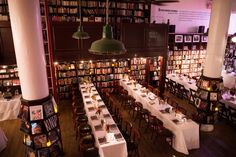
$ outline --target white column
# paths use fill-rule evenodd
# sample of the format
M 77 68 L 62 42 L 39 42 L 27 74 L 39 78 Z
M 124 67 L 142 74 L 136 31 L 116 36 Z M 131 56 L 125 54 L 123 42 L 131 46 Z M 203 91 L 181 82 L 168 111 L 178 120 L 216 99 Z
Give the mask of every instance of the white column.
M 226 47 L 228 30 L 230 17 L 231 12 L 232 0 L 213 0 L 213 2 L 210 19 L 209 33 L 208 40 L 206 55 L 205 66 L 204 65 L 203 75 L 207 77 L 214 78 L 220 78 L 221 76 L 222 67 L 224 58 L 225 49 Z
M 43 43 L 42 31 L 40 9 L 39 0 L 8 0 L 8 1 L 12 31 L 17 63 L 21 85 L 22 97 L 27 100 L 34 100 L 44 98 L 48 96 L 49 94 L 46 69 L 45 55 Z

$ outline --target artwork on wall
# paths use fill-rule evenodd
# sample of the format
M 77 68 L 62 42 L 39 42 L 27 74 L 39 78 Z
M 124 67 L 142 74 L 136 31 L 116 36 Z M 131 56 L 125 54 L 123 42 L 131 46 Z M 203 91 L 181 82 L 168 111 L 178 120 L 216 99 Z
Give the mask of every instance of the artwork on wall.
M 184 42 L 183 41 L 183 35 L 175 35 L 175 42 L 178 43 Z
M 184 38 L 184 42 L 187 43 L 192 42 L 192 35 L 185 35 Z
M 193 42 L 200 42 L 200 35 L 193 35 Z

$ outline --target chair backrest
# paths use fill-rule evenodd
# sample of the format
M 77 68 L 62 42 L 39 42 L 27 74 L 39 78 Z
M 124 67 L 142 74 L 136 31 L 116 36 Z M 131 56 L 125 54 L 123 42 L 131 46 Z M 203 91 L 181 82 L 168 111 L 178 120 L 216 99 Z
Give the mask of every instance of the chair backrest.
M 153 92 L 154 88 L 153 86 L 149 85 L 147 86 L 150 91 Z
M 83 152 L 83 157 L 99 157 L 99 152 L 97 147 L 88 147 L 90 148 L 86 148 Z
M 196 102 L 195 101 L 196 95 L 196 91 L 190 88 L 190 99 L 189 97 L 190 101 Z
M 143 108 L 143 107 L 142 103 L 139 102 L 135 102 L 136 109 L 138 112 L 142 110 Z
M 178 106 L 177 109 L 182 113 L 185 115 L 187 114 L 187 110 L 180 106 Z
M 127 134 L 131 136 L 131 134 L 133 127 L 132 123 L 126 119 L 125 118 L 123 122 L 124 124 L 124 129 L 123 129 Z
M 132 131 L 131 135 L 131 139 L 137 146 L 139 144 L 141 137 L 139 130 L 135 128 L 133 128 Z

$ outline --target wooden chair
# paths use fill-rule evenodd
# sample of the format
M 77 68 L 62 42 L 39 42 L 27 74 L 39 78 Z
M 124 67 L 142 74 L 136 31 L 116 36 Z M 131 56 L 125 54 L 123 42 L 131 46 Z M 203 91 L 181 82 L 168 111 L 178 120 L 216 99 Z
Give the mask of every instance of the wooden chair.
M 182 114 L 187 115 L 187 110 L 184 108 L 178 105 L 177 110 L 181 112 Z
M 170 92 L 175 95 L 176 93 L 176 82 L 172 80 L 169 81 L 170 85 Z
M 122 131 L 122 134 L 126 141 L 130 141 L 131 139 L 131 134 L 133 127 L 132 123 L 126 119 L 123 119 L 122 129 L 121 133 Z
M 223 118 L 229 120 L 229 114 L 230 110 L 227 108 L 223 102 L 219 101 L 218 106 L 218 116 L 219 118 Z
M 229 112 L 229 119 L 232 124 L 236 124 L 236 109 L 230 106 L 228 106 Z
M 141 125 L 142 120 L 145 119 L 146 119 L 147 115 L 150 113 L 147 109 L 143 109 L 143 105 L 139 102 L 137 102 L 136 105 L 137 112 L 136 116 L 134 120 L 135 122 L 138 118 L 139 122 L 138 126 L 140 127 Z
M 140 133 L 137 129 L 133 128 L 131 134 L 131 140 L 127 142 L 127 147 L 129 156 L 139 157 L 140 156 L 139 153 L 139 145 L 141 138 L 141 137 Z
M 156 116 L 149 114 L 148 119 L 147 126 L 145 132 L 147 132 L 149 128 L 150 130 L 151 128 L 151 138 L 153 138 L 153 136 L 155 129 L 158 125 L 158 122 Z
M 155 127 L 156 138 L 163 139 L 165 141 L 167 141 L 172 147 L 173 141 L 174 134 L 168 129 L 163 126 L 163 122 L 161 120 L 157 119 L 157 123 L 158 123 L 157 127 Z
M 186 99 L 187 101 L 188 97 L 188 90 L 186 90 L 184 86 L 181 84 L 177 83 L 177 92 L 176 90 L 177 93 L 176 94 L 179 98 L 184 99 Z
M 165 89 L 170 90 L 170 80 L 167 78 L 165 78 Z
M 150 85 L 147 85 L 148 91 L 149 89 L 152 93 L 154 89 L 154 87 Z
M 196 95 L 196 91 L 190 88 L 189 101 L 190 104 L 195 105 Z

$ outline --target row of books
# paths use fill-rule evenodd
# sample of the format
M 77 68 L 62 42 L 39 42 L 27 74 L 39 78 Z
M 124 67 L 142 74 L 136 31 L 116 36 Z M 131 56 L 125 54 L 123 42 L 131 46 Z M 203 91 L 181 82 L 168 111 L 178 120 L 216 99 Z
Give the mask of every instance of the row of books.
M 145 69 L 146 65 L 142 64 L 144 65 L 140 65 L 136 64 L 138 65 L 131 65 L 131 69 L 130 67 L 131 70 L 136 70 Z
M 58 81 L 58 85 L 67 85 L 76 84 L 77 82 L 77 77 L 73 77 L 75 78 L 70 78 L 58 79 L 57 83 Z
M 66 77 L 75 77 L 76 75 L 76 71 L 72 70 L 74 71 L 66 71 L 64 72 L 60 71 L 58 72 L 58 76 L 59 78 Z
M 70 63 L 66 64 L 57 64 L 56 67 L 57 70 L 71 70 L 75 69 L 75 64 L 71 64 Z
M 90 63 L 88 62 L 86 63 L 80 63 L 76 65 L 77 69 L 88 69 L 95 68 L 95 64 L 94 63 Z
M 12 80 L 0 80 L 0 86 L 8 87 L 9 86 L 19 86 L 20 84 L 20 80 L 18 79 L 14 79 Z
M 87 69 L 83 70 L 78 70 L 77 73 L 78 76 L 87 75 L 93 75 L 95 73 L 95 69 Z
M 103 68 L 105 69 L 102 68 L 100 69 L 96 69 L 96 74 L 111 74 L 112 72 L 112 68 Z

